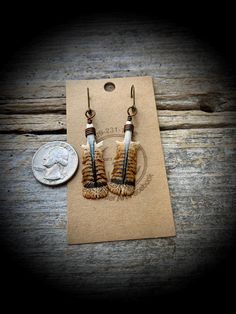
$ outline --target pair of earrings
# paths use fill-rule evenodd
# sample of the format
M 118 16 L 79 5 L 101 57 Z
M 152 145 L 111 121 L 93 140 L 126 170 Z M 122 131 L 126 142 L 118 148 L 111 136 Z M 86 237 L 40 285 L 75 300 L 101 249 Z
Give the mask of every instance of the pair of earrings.
M 137 166 L 137 152 L 139 144 L 138 142 L 132 142 L 132 136 L 134 128 L 131 118 L 137 114 L 137 109 L 135 103 L 135 89 L 133 84 L 131 90 L 131 97 L 133 100 L 133 105 L 128 108 L 127 111 L 128 117 L 125 125 L 124 126 L 124 139 L 122 142 L 116 141 L 117 145 L 116 155 L 114 159 L 114 164 L 110 182 L 108 184 L 105 169 L 102 149 L 103 141 L 96 143 L 96 131 L 91 120 L 95 117 L 95 111 L 90 106 L 89 90 L 87 87 L 88 105 L 88 110 L 86 110 L 85 115 L 87 119 L 87 125 L 85 130 L 85 134 L 87 139 L 87 144 L 82 146 L 83 149 L 82 160 L 83 167 L 82 172 L 82 181 L 83 187 L 82 192 L 84 197 L 88 199 L 97 199 L 106 197 L 109 191 L 115 194 L 123 196 L 130 196 L 134 193 L 135 187 L 135 178 Z

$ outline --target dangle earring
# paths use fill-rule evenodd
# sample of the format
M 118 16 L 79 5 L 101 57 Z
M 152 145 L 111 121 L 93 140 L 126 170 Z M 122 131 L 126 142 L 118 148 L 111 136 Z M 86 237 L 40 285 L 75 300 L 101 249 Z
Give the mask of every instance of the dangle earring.
M 116 141 L 117 145 L 116 155 L 114 159 L 114 163 L 113 170 L 111 174 L 111 181 L 108 186 L 110 191 L 115 194 L 125 196 L 129 196 L 133 194 L 135 189 L 135 179 L 137 164 L 137 151 L 139 146 L 139 142 L 132 142 L 132 136 L 134 128 L 132 121 L 132 117 L 137 114 L 137 109 L 135 105 L 135 89 L 133 84 L 131 90 L 131 98 L 133 98 L 133 105 L 127 109 L 128 116 L 126 124 L 124 126 L 124 133 L 125 133 L 123 142 Z
M 107 180 L 104 164 L 103 154 L 102 149 L 103 141 L 96 143 L 96 131 L 92 123 L 92 120 L 96 114 L 95 111 L 90 108 L 90 101 L 89 90 L 87 87 L 88 106 L 88 110 L 86 110 L 85 115 L 87 119 L 87 125 L 85 130 L 85 134 L 87 139 L 87 144 L 82 146 L 83 150 L 82 157 L 82 162 L 83 166 L 82 173 L 82 182 L 83 186 L 82 193 L 85 198 L 90 199 L 97 199 L 101 198 L 106 197 L 108 193 Z

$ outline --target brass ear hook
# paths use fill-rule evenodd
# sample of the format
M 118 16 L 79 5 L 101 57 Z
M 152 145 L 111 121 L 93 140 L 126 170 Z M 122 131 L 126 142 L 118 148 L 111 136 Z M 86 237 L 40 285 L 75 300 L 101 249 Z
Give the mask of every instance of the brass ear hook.
M 87 88 L 87 94 L 88 106 L 88 110 L 86 110 L 85 115 L 88 119 L 92 119 L 96 114 L 96 113 L 95 111 L 91 109 L 90 102 L 89 88 Z
M 89 88 L 87 88 L 87 92 L 88 104 L 88 109 L 89 113 L 91 113 L 90 100 L 89 92 Z
M 128 115 L 129 116 L 131 117 L 136 115 L 137 114 L 137 110 L 135 102 L 136 98 L 135 100 L 135 88 L 133 84 L 131 87 L 131 97 L 133 100 L 133 105 L 130 107 L 129 107 L 127 111 Z
M 131 98 L 133 98 L 133 107 L 135 107 L 135 88 L 133 84 L 131 87 Z

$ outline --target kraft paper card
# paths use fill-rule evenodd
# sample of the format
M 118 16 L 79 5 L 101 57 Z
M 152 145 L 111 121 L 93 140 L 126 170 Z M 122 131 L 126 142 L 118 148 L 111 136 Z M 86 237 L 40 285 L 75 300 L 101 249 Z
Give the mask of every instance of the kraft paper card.
M 81 80 L 67 81 L 66 91 L 67 105 L 67 142 L 73 145 L 77 152 L 80 160 L 79 168 L 76 174 L 68 184 L 68 242 L 72 244 L 148 238 L 175 236 L 175 229 L 162 148 L 153 87 L 152 77 L 130 77 L 123 78 L 92 80 Z M 85 199 L 82 195 L 82 171 L 81 145 L 86 144 L 85 129 L 87 121 L 85 115 L 87 108 L 87 88 L 89 88 L 91 107 L 97 112 L 93 122 L 97 135 L 97 142 L 104 140 L 104 156 L 106 172 L 109 180 L 112 169 L 112 165 L 116 150 L 116 140 L 123 140 L 123 128 L 127 118 L 127 110 L 133 103 L 130 93 L 132 84 L 135 88 L 136 104 L 139 113 L 133 118 L 134 130 L 134 140 L 140 142 L 137 158 L 136 192 L 130 197 L 120 197 L 110 192 L 106 198 L 95 200 Z M 106 90 L 104 86 L 108 83 L 113 83 L 115 88 Z

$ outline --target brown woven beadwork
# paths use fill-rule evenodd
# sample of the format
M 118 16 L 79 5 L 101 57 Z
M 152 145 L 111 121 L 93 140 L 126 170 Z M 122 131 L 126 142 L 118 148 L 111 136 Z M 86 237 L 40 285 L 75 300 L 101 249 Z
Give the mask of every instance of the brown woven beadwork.
M 133 132 L 134 128 L 133 124 L 125 124 L 124 127 L 124 132 L 128 130 L 132 132 Z
M 86 138 L 87 136 L 92 134 L 96 136 L 96 129 L 93 127 L 89 127 L 91 128 L 86 128 L 85 131 Z

